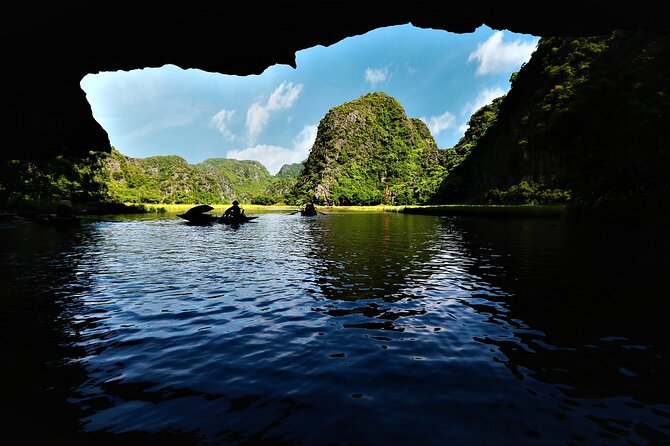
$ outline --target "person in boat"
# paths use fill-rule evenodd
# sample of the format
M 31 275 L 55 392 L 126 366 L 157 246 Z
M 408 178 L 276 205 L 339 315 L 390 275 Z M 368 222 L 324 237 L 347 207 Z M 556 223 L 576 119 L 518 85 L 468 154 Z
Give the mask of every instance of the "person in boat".
M 314 204 L 312 203 L 308 203 L 304 206 L 303 213 L 305 215 L 316 215 L 317 212 Z
M 233 219 L 238 220 L 241 218 L 244 213 L 244 212 L 239 206 L 239 202 L 235 199 L 232 204 L 224 213 L 224 218 L 229 218 Z

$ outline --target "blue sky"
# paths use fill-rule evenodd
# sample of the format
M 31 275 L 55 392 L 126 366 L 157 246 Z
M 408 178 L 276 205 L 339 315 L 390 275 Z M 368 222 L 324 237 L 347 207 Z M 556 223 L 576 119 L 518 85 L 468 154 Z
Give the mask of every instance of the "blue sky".
M 168 65 L 158 68 L 89 74 L 81 82 L 95 118 L 108 133 L 112 146 L 127 156 L 141 158 L 159 155 L 179 155 L 193 165 L 209 158 L 253 159 L 262 162 L 273 175 L 284 165 L 305 160 L 314 141 L 319 122 L 330 109 L 371 92 L 382 91 L 398 100 L 409 117 L 425 120 L 439 148 L 452 148 L 462 136 L 472 112 L 510 90 L 510 75 L 528 61 L 538 42 L 538 37 L 481 27 L 471 34 L 455 34 L 440 30 L 421 29 L 408 24 L 378 29 L 362 35 L 348 38 L 328 47 L 318 46 L 296 52 L 297 69 L 284 65 L 273 65 L 259 75 L 243 76 L 224 75 Z M 227 57 L 224 45 L 214 57 Z

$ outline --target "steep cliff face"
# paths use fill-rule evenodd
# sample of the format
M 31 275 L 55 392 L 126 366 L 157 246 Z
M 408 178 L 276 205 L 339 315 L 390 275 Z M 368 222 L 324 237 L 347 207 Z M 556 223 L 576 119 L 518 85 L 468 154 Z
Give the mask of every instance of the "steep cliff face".
M 440 162 L 442 155 L 425 124 L 421 120 L 408 118 L 403 108 L 398 101 L 382 92 L 366 94 L 358 99 L 331 109 L 320 122 L 315 142 L 296 185 L 295 194 L 300 199 L 321 204 L 350 205 L 373 205 L 383 203 L 407 204 L 427 201 L 436 188 L 443 170 Z
M 476 141 L 469 156 L 448 176 L 442 188 L 442 202 L 481 201 L 488 189 L 495 188 L 504 189 L 523 181 L 540 183 L 550 187 L 573 190 L 578 200 L 590 203 L 660 203 L 667 200 L 670 169 L 667 151 L 670 141 L 670 127 L 667 120 L 670 115 L 670 92 L 667 80 L 670 75 L 670 37 L 652 34 L 619 31 L 606 36 L 585 38 L 554 37 L 541 39 L 536 52 L 514 79 L 511 90 L 500 104 L 496 119 Z

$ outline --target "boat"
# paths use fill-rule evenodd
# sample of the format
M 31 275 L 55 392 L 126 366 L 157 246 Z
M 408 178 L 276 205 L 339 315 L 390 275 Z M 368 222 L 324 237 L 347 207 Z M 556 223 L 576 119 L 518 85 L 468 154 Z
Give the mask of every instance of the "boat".
M 193 225 L 210 225 L 216 223 L 236 225 L 254 220 L 259 217 L 255 216 L 248 216 L 243 213 L 236 217 L 229 215 L 215 216 L 206 212 L 212 211 L 214 208 L 208 205 L 198 205 L 181 214 L 177 214 L 178 217 L 187 220 L 188 224 Z
M 213 223 L 218 220 L 219 217 L 209 214 L 201 213 L 203 214 L 189 214 L 186 213 L 182 214 L 178 214 L 178 217 L 187 220 L 188 224 L 195 225 L 208 225 Z
M 250 216 L 242 215 L 238 217 L 226 216 L 216 216 L 211 214 L 204 213 L 200 214 L 194 214 L 190 215 L 184 214 L 178 214 L 179 217 L 185 219 L 191 225 L 210 225 L 216 223 L 233 225 L 237 225 L 255 220 L 258 216 Z
M 45 224 L 57 227 L 71 227 L 80 226 L 81 218 L 75 214 L 70 200 L 61 200 L 58 205 L 55 213 L 42 213 L 36 215 L 35 219 L 38 223 Z
M 245 214 L 241 214 L 241 215 L 237 217 L 229 216 L 222 216 L 217 219 L 218 223 L 234 225 L 237 225 L 241 223 L 246 223 L 255 220 L 258 216 L 246 216 Z
M 301 216 L 315 216 L 319 213 L 318 212 L 314 204 L 310 203 L 307 203 L 303 208 L 299 210 Z
M 302 216 L 315 216 L 319 214 L 325 215 L 327 215 L 322 212 L 318 211 L 314 205 L 309 203 L 302 208 L 294 211 L 289 214 L 289 215 L 293 215 L 298 213 Z
M 300 213 L 302 216 L 313 216 L 317 215 L 317 213 L 316 209 L 302 209 L 301 208 Z
M 55 214 L 39 214 L 35 219 L 38 223 L 58 227 L 72 227 L 79 226 L 81 221 L 80 217 L 73 215 L 67 215 L 67 216 Z

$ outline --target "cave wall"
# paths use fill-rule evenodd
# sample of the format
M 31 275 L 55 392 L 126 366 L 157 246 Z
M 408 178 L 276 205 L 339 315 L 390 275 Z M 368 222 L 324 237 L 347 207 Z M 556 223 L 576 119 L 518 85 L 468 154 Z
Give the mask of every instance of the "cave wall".
M 155 3 L 138 1 L 132 2 L 85 2 L 15 3 L 4 12 L 2 33 L 2 79 L 5 90 L 2 95 L 3 135 L 9 137 L 0 155 L 3 159 L 38 159 L 63 154 L 84 154 L 90 150 L 107 151 L 111 149 L 107 133 L 94 119 L 80 81 L 89 73 L 157 67 L 167 64 L 235 75 L 259 74 L 274 63 L 295 66 L 295 52 L 316 45 L 328 46 L 350 36 L 359 35 L 380 27 L 411 23 L 416 27 L 439 29 L 459 33 L 470 33 L 481 25 L 539 36 L 560 35 L 599 35 L 618 29 L 639 28 L 667 34 L 669 28 L 655 3 L 639 1 L 624 7 L 598 1 L 533 2 L 532 7 L 526 2 L 454 2 L 416 1 L 407 4 L 376 1 L 288 1 L 259 4 L 255 2 L 220 2 Z

